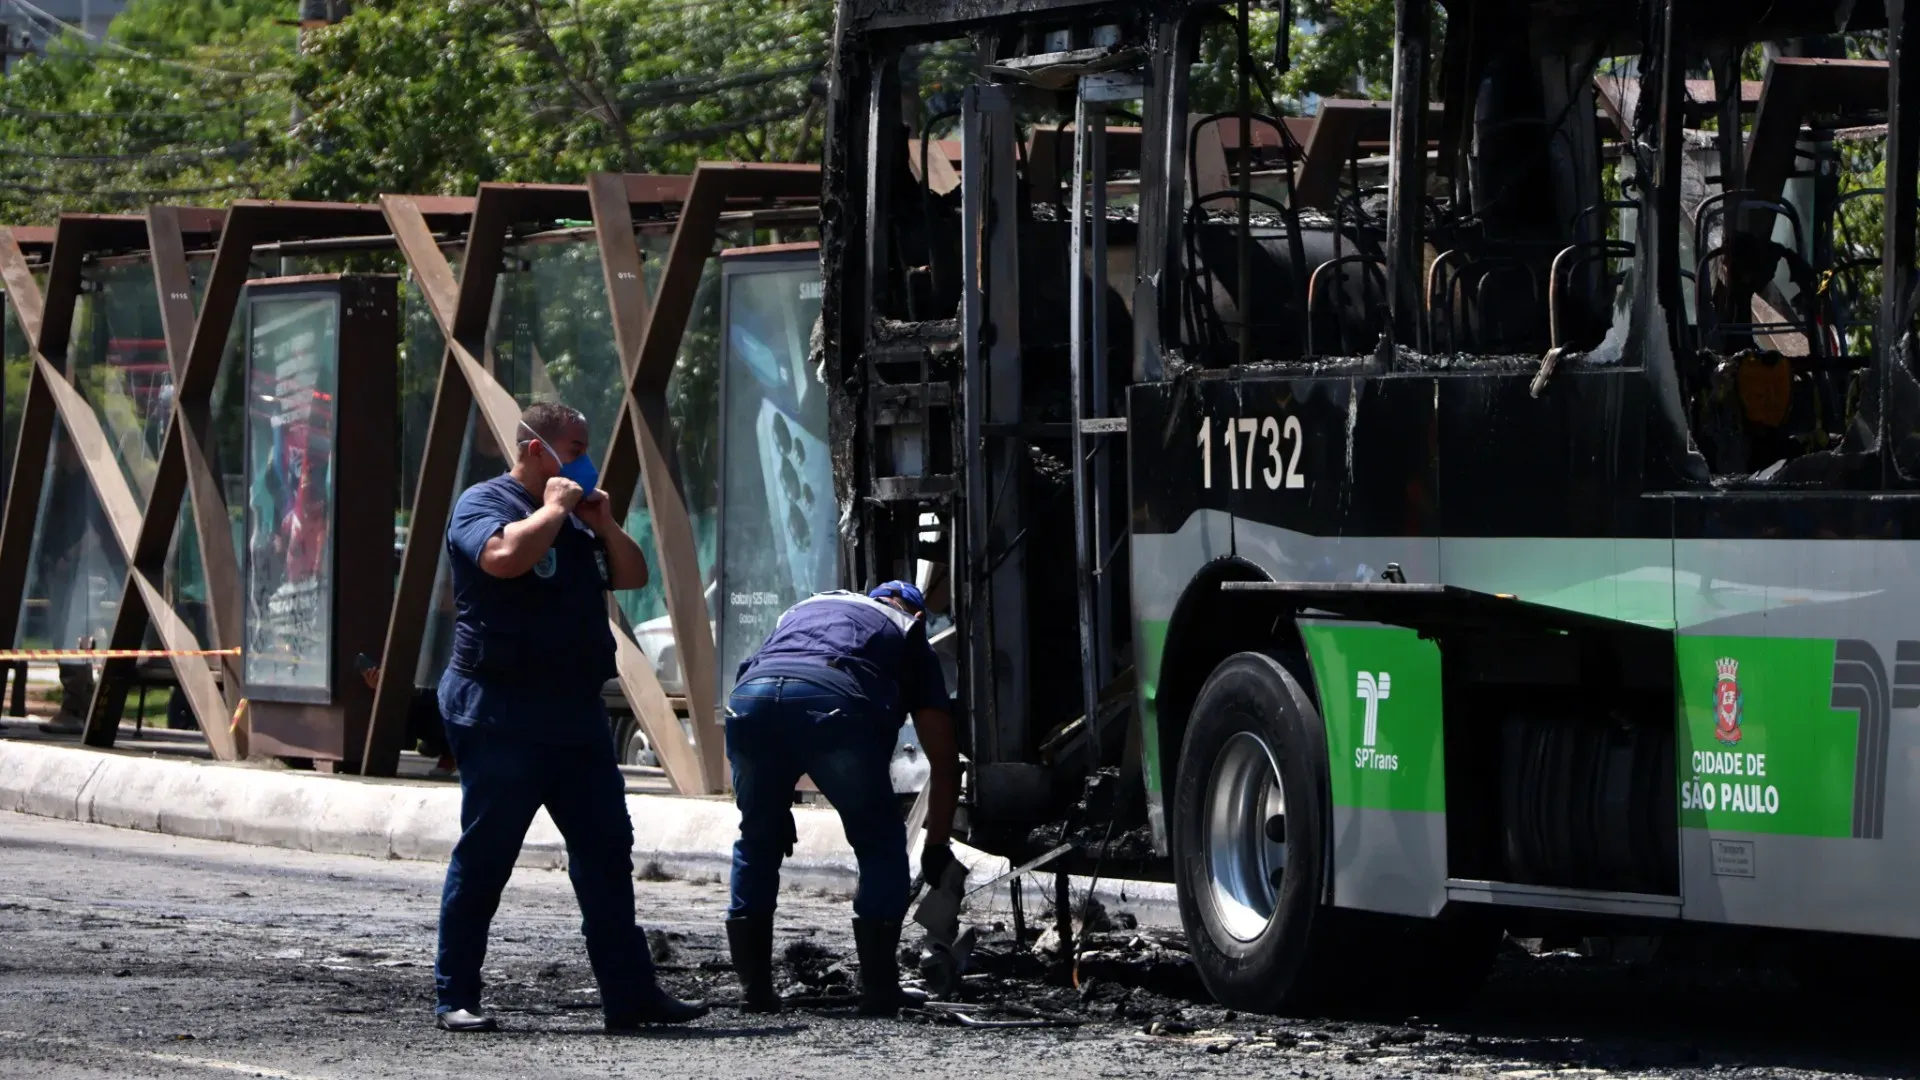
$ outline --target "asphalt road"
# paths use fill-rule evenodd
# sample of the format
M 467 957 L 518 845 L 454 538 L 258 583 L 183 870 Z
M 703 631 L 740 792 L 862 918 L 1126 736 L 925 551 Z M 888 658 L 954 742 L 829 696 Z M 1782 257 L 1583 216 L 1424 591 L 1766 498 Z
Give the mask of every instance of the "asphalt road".
M 692 1027 L 624 1037 L 602 1035 L 569 887 L 559 872 L 519 872 L 500 909 L 489 959 L 490 1004 L 510 1028 L 497 1036 L 452 1036 L 431 1028 L 430 962 L 441 867 L 183 840 L 0 813 L 0 1079 L 263 1076 L 283 1080 L 379 1077 L 1074 1077 L 1245 1076 L 1376 1078 L 1427 1076 L 1887 1077 L 1914 1075 L 1913 1012 L 1889 1003 L 1841 1006 L 1770 977 L 1740 972 L 1652 971 L 1568 956 L 1508 956 L 1476 1006 L 1447 1021 L 1248 1018 L 1169 996 L 1181 981 L 1177 960 L 1136 966 L 1150 978 L 1092 978 L 1084 991 L 994 980 L 979 987 L 1087 1021 L 1075 1028 L 974 1030 L 913 1020 L 860 1021 L 845 1011 L 817 1007 L 759 1019 L 722 1007 Z M 642 919 L 668 936 L 667 983 L 684 994 L 731 995 L 731 975 L 701 968 L 724 957 L 720 926 L 725 892 L 717 883 L 640 882 Z M 852 950 L 843 900 L 792 894 L 783 898 L 782 941 L 818 944 L 809 979 L 838 979 L 826 962 Z

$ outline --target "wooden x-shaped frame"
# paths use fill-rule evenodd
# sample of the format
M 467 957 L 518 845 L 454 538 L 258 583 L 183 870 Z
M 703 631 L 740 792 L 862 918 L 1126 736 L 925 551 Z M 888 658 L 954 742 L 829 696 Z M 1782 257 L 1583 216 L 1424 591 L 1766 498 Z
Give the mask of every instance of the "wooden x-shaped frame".
M 191 635 L 168 626 L 174 611 L 150 585 L 162 579 L 183 493 L 190 497 L 203 579 L 206 584 L 210 648 L 234 648 L 241 644 L 240 576 L 222 487 L 213 467 L 212 394 L 234 312 L 247 279 L 256 206 L 238 204 L 228 213 L 156 205 L 147 214 L 150 259 L 175 392 L 147 505 L 127 560 L 129 570 L 107 648 L 138 649 L 152 621 L 169 649 L 190 647 Z M 204 659 L 178 656 L 173 660 L 182 690 L 217 756 L 224 757 L 214 731 L 224 734 L 229 752 L 245 756 L 244 736 L 227 723 L 241 695 L 240 659 L 221 656 L 222 682 L 216 691 Z M 134 661 L 106 661 L 90 707 L 85 741 L 92 745 L 112 746 Z M 189 221 L 196 233 L 221 236 L 204 300 L 196 314 L 186 246 Z
M 498 270 L 511 225 L 526 216 L 525 207 L 580 197 L 579 187 L 491 184 L 481 186 L 468 234 L 458 282 L 414 197 L 384 195 L 381 208 L 445 338 L 446 346 L 381 669 L 406 676 L 380 679 L 362 767 L 370 775 L 391 775 L 397 765 L 415 669 L 427 620 L 470 408 L 474 406 L 498 447 L 515 447 L 521 407 L 494 377 L 484 357 Z M 716 791 L 714 777 L 694 751 L 647 658 L 620 625 L 610 607 L 619 683 L 672 783 L 684 794 Z M 684 192 L 685 177 L 659 177 L 661 201 Z
M 183 495 L 190 497 L 208 596 L 211 648 L 237 648 L 243 638 L 240 571 L 212 453 L 211 395 L 231 323 L 246 283 L 254 244 L 282 236 L 347 235 L 371 216 L 369 207 L 241 201 L 226 212 L 154 206 L 144 218 L 67 214 L 56 231 L 44 296 L 13 230 L 0 229 L 0 274 L 33 358 L 12 480 L 0 524 L 0 641 L 16 635 L 55 418 L 66 428 L 129 569 L 109 648 L 138 648 L 151 624 L 167 650 L 189 654 L 202 647 L 159 588 Z M 701 164 L 692 177 L 597 175 L 587 188 L 627 387 L 606 455 L 603 484 L 623 518 L 637 482 L 645 485 L 663 583 L 697 739 L 689 741 L 647 660 L 613 615 L 620 682 L 676 789 L 711 794 L 726 786 L 724 746 L 716 715 L 714 645 L 694 536 L 676 471 L 666 388 L 724 210 L 817 199 L 821 177 L 814 166 Z M 549 185 L 484 185 L 477 201 L 384 196 L 379 209 L 412 269 L 447 343 L 380 670 L 410 674 L 417 666 L 470 409 L 475 405 L 498 446 L 514 446 L 520 407 L 492 375 L 484 353 L 500 259 L 515 221 L 571 216 L 581 188 Z M 175 394 L 144 514 L 93 411 L 72 383 L 64 363 L 85 257 L 97 251 L 139 248 L 151 253 Z M 180 686 L 216 757 L 230 760 L 246 752 L 228 721 L 243 689 L 238 658 L 222 658 L 223 687 L 202 656 L 172 658 Z M 406 677 L 380 679 L 362 761 L 365 773 L 394 773 L 414 685 Z M 665 273 L 651 300 L 643 283 L 634 209 L 644 205 L 658 215 L 667 204 L 680 206 Z M 132 662 L 111 661 L 91 704 L 86 741 L 111 746 Z M 220 236 L 204 300 L 195 311 L 186 249 L 188 236 Z M 463 266 L 487 271 L 456 278 L 433 230 L 471 210 Z
M 712 254 L 721 214 L 730 204 L 818 198 L 821 181 L 817 165 L 702 163 L 693 173 L 675 228 L 665 269 L 649 305 L 632 214 L 633 204 L 646 201 L 642 185 L 653 177 L 595 174 L 588 182 L 613 324 L 627 383 L 601 477 L 617 517 L 625 517 L 637 479 L 644 485 L 662 581 L 708 791 L 722 791 L 727 776 L 723 737 L 718 721 L 716 655 L 696 543 L 674 460 L 674 440 L 666 392 L 705 264 Z
M 0 229 L 0 274 L 28 339 L 34 360 L 4 519 L 0 519 L 0 640 L 13 640 L 27 576 L 39 500 L 56 415 L 68 432 L 129 569 L 108 647 L 138 649 L 151 623 L 167 651 L 192 652 L 202 647 L 159 589 L 183 496 L 190 496 L 207 593 L 212 649 L 237 649 L 242 641 L 241 579 L 224 496 L 214 461 L 211 398 L 234 315 L 247 282 L 255 245 L 273 240 L 377 234 L 383 221 L 377 209 L 365 205 L 242 200 L 226 211 L 155 206 L 143 218 L 64 215 L 57 229 L 43 298 L 14 233 Z M 148 250 L 175 393 L 143 514 L 93 410 L 74 387 L 64 362 L 85 259 L 100 250 Z M 221 657 L 221 684 L 204 656 L 172 656 L 178 683 L 216 758 L 245 756 L 244 731 L 229 723 L 243 689 L 238 657 Z M 85 741 L 93 746 L 112 746 L 134 662 L 107 661 L 90 707 Z M 203 242 L 219 237 L 202 303 L 195 311 L 187 238 Z M 421 199 L 427 217 L 441 225 L 465 222 L 471 201 L 465 199 Z
M 145 517 L 96 415 L 73 383 L 65 361 L 85 256 L 103 247 L 123 247 L 126 238 L 145 239 L 142 219 L 67 214 L 58 227 L 43 295 L 11 230 L 0 229 L 0 274 L 29 344 L 32 367 L 4 518 L 0 520 L 0 640 L 13 641 L 26 581 L 44 474 L 50 463 L 52 427 L 56 414 L 77 453 L 129 570 L 113 633 L 114 647 L 138 648 L 150 617 L 166 650 L 189 653 L 202 647 L 165 598 L 161 585 L 182 487 L 193 488 L 201 552 L 211 588 L 217 580 L 236 606 L 221 611 L 218 595 L 212 605 L 215 637 L 231 631 L 237 644 L 237 569 L 218 486 L 205 462 L 207 404 L 225 335 L 224 320 L 208 361 L 190 363 L 191 351 L 175 345 L 174 324 L 193 311 L 183 256 L 162 275 L 162 259 L 155 259 L 176 394 L 149 503 L 163 512 Z M 226 704 L 205 657 L 173 657 L 177 679 L 216 758 L 231 760 L 244 752 L 230 729 Z M 184 251 L 183 215 L 192 216 L 194 232 L 217 228 L 218 213 L 162 210 L 162 229 L 175 252 Z M 114 731 L 104 720 L 103 695 L 96 691 L 85 735 L 91 745 L 111 745 Z M 229 671 L 229 694 L 239 684 Z

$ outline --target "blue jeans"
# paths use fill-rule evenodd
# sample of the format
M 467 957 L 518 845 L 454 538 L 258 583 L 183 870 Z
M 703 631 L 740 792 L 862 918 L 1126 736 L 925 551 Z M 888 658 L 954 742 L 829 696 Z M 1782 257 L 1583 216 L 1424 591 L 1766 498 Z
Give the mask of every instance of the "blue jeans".
M 741 820 L 739 839 L 734 846 L 729 917 L 771 916 L 776 910 L 780 865 L 797 837 L 791 810 L 796 783 L 805 774 L 837 810 L 860 867 L 853 912 L 862 918 L 903 920 L 908 904 L 910 880 L 903 815 L 892 791 L 889 767 L 898 732 L 865 713 L 860 703 L 798 678 L 778 676 L 752 679 L 734 688 L 726 728 L 726 743 Z
M 436 1011 L 479 1010 L 488 929 L 536 811 L 544 805 L 567 845 L 569 875 L 581 910 L 588 954 L 607 1016 L 616 1018 L 633 1012 L 641 993 L 653 986 L 655 974 L 644 931 L 635 923 L 631 825 L 610 732 L 599 742 L 571 745 L 534 742 L 488 729 L 448 723 L 446 729 L 462 785 L 461 836 L 454 849 L 444 883 L 435 971 Z

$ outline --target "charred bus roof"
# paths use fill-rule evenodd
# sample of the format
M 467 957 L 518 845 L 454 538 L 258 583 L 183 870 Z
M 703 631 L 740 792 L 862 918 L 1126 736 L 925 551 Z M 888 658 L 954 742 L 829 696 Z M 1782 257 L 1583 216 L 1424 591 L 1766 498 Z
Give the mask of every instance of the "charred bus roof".
M 1087 2 L 1083 0 L 844 0 L 840 5 L 841 33 L 855 35 L 902 30 L 914 38 L 929 30 L 944 35 L 963 34 L 1009 23 L 1034 27 L 1055 19 L 1064 25 L 1089 25 L 1146 19 L 1171 20 L 1188 11 L 1232 7 L 1221 0 L 1165 0 L 1143 3 Z M 1837 3 L 1832 0 L 1778 0 L 1761 6 L 1746 0 L 1700 0 L 1675 6 L 1693 40 L 1765 41 L 1816 35 L 1885 29 L 1888 20 L 1883 0 Z M 1527 11 L 1537 31 L 1567 41 L 1603 41 L 1603 51 L 1618 55 L 1639 51 L 1648 19 L 1663 17 L 1666 4 L 1622 4 L 1614 0 L 1455 0 L 1440 5 L 1451 19 L 1469 19 L 1490 14 L 1505 18 L 1518 7 Z

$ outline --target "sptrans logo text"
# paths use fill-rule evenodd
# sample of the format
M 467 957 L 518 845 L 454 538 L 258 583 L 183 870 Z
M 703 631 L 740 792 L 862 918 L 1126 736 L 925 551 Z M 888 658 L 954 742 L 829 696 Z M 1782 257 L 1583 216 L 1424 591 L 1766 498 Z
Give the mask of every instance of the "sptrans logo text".
M 1388 771 L 1396 771 L 1399 765 L 1397 755 L 1381 753 L 1376 747 L 1380 703 L 1390 698 L 1391 677 L 1389 672 L 1372 673 L 1363 671 L 1357 674 L 1357 697 L 1365 703 L 1361 746 L 1355 750 L 1355 768 Z

